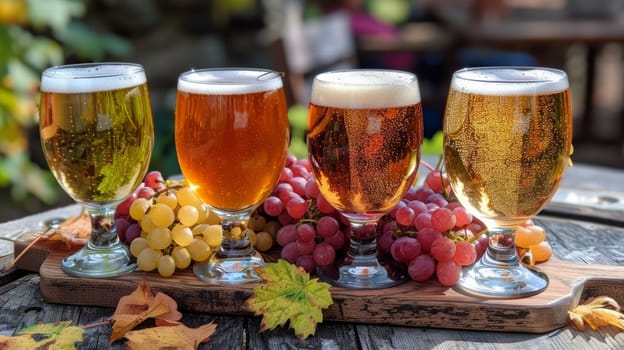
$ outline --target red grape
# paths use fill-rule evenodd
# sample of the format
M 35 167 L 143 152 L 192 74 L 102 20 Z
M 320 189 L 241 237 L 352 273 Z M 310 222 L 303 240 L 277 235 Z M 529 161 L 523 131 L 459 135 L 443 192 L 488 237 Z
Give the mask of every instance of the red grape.
M 270 196 L 264 201 L 263 206 L 264 212 L 268 215 L 276 217 L 279 216 L 283 209 L 283 203 L 278 197 L 274 196 Z
M 294 242 L 297 238 L 297 230 L 296 225 L 292 224 L 282 226 L 277 232 L 276 235 L 276 241 L 280 246 L 285 247 L 289 243 Z
M 438 261 L 440 262 L 452 260 L 454 256 L 456 251 L 456 247 L 454 242 L 449 237 L 443 237 L 436 239 L 431 245 L 430 251 L 432 256 Z
M 446 208 L 438 208 L 431 213 L 431 224 L 433 228 L 439 231 L 444 232 L 448 231 L 455 227 L 456 222 L 456 218 L 454 212 Z
M 315 271 L 316 269 L 316 264 L 313 259 L 312 255 L 301 255 L 296 259 L 295 264 L 296 265 L 302 267 L 306 272 L 311 273 Z
M 165 181 L 162 175 L 159 171 L 151 171 L 146 174 L 146 175 L 144 179 L 145 186 L 149 187 L 155 190 L 159 190 L 165 187 L 166 186 Z
M 430 252 L 431 246 L 433 242 L 439 238 L 443 237 L 442 233 L 430 227 L 419 230 L 417 235 L 417 239 L 421 245 L 422 251 L 427 253 Z
M 423 254 L 418 256 L 409 263 L 408 268 L 408 273 L 412 279 L 416 281 L 421 282 L 428 280 L 432 276 L 435 271 L 436 267 L 436 262 L 429 254 Z
M 456 242 L 456 251 L 453 259 L 457 263 L 464 266 L 470 265 L 475 262 L 477 254 L 476 250 L 474 245 L 468 242 L 464 241 Z
M 330 216 L 324 216 L 319 219 L 317 223 L 316 230 L 317 234 L 322 237 L 330 237 L 334 235 L 338 231 L 340 227 L 338 221 L 334 217 Z
M 334 248 L 329 244 L 325 242 L 320 242 L 315 248 L 313 254 L 313 258 L 315 262 L 318 266 L 325 266 L 330 264 L 334 262 L 336 253 Z
M 436 268 L 436 272 L 437 278 L 440 283 L 445 286 L 451 286 L 455 285 L 461 276 L 461 266 L 452 260 L 448 261 L 438 261 Z

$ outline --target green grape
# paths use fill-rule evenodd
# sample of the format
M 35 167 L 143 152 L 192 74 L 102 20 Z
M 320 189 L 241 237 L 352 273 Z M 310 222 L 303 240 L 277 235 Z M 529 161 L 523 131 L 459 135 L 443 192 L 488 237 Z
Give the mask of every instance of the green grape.
M 277 232 L 282 226 L 278 221 L 274 220 L 269 220 L 264 226 L 264 232 L 268 232 L 275 240 L 275 238 Z
M 178 211 L 177 216 L 180 223 L 184 225 L 189 227 L 194 225 L 198 222 L 199 216 L 199 210 L 195 207 L 190 205 L 186 205 L 181 207 Z
M 156 269 L 160 258 L 162 256 L 162 252 L 160 250 L 148 249 L 143 249 L 137 257 L 137 265 L 141 270 L 146 271 L 152 271 Z
M 148 244 L 146 239 L 141 237 L 136 237 L 131 243 L 129 248 L 131 253 L 134 257 L 138 257 L 138 256 L 143 249 L 148 248 Z
M 223 230 L 221 225 L 215 225 L 201 224 L 196 226 L 193 230 L 193 234 L 197 236 L 199 235 L 203 236 L 204 241 L 211 247 L 215 248 L 221 245 L 223 234 Z
M 176 224 L 171 231 L 171 236 L 173 241 L 180 246 L 185 247 L 191 243 L 193 239 L 193 234 L 192 230 L 188 227 L 182 224 Z
M 200 206 L 203 202 L 199 199 L 193 190 L 189 187 L 183 187 L 177 191 L 177 196 L 179 205 L 181 206 L 190 205 L 196 207 Z
M 247 231 L 247 235 L 251 246 L 254 247 L 256 243 L 256 234 L 253 230 L 249 229 Z
M 198 208 L 197 206 L 198 212 L 198 216 L 197 223 L 203 223 L 209 218 L 210 212 L 209 208 L 206 204 L 202 203 Z
M 215 225 L 220 224 L 221 220 L 220 218 L 214 211 L 210 210 L 209 211 L 208 216 L 203 222 L 203 223 L 211 225 Z
M 179 269 L 185 269 L 190 266 L 191 260 L 191 256 L 187 248 L 181 246 L 177 246 L 172 250 L 171 255 L 173 258 L 175 262 L 175 266 Z
M 168 227 L 174 223 L 175 217 L 174 211 L 166 204 L 154 204 L 150 209 L 150 218 L 152 222 L 155 226 L 160 228 L 164 228 Z
M 142 229 L 143 232 L 150 232 L 154 229 L 156 228 L 156 227 L 151 220 L 150 214 L 148 213 L 147 215 L 143 216 L 143 217 L 140 221 L 140 225 Z
M 270 233 L 263 231 L 262 232 L 258 232 L 255 236 L 255 242 L 254 246 L 258 251 L 265 252 L 271 249 L 273 245 L 274 241 L 273 242 L 273 237 Z
M 266 221 L 265 217 L 260 215 L 255 215 L 253 216 L 252 216 L 248 223 L 248 228 L 256 232 L 263 231 Z
M 144 198 L 137 198 L 131 205 L 129 211 L 130 217 L 136 221 L 140 221 L 144 216 L 150 206 L 150 202 L 148 199 Z
M 164 204 L 168 206 L 173 210 L 177 209 L 178 202 L 177 197 L 174 191 L 168 191 L 163 193 L 162 193 L 156 197 L 155 202 L 156 200 L 156 203 Z
M 170 277 L 175 271 L 176 267 L 175 262 L 173 257 L 169 255 L 163 255 L 158 259 L 157 269 L 159 273 L 162 277 Z
M 171 233 L 169 229 L 165 227 L 158 227 L 148 232 L 146 239 L 148 244 L 150 248 L 159 250 L 167 248 L 172 242 Z
M 209 258 L 211 253 L 211 249 L 209 245 L 203 240 L 198 238 L 194 238 L 192 242 L 186 247 L 190 254 L 192 260 L 199 262 L 205 260 Z

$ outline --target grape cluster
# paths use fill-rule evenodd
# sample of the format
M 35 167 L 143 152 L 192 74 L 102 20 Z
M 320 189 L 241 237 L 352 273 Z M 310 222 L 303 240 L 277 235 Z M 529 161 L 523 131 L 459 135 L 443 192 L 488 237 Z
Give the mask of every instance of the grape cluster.
M 411 278 L 417 281 L 425 281 L 436 275 L 441 284 L 450 286 L 458 281 L 462 266 L 470 265 L 484 253 L 488 243 L 484 225 L 474 218 L 456 201 L 449 201 L 444 194 L 451 190 L 443 185 L 442 172 L 435 170 L 426 175 L 425 186 L 411 188 L 393 211 L 382 218 L 377 229 L 379 254 L 389 256 L 396 262 L 404 264 Z M 276 239 L 281 248 L 280 257 L 313 273 L 317 266 L 331 265 L 340 254 L 344 254 L 349 241 L 350 230 L 345 219 L 321 195 L 310 170 L 309 160 L 289 156 L 278 183 L 272 194 L 263 204 L 262 212 L 266 215 L 278 218 L 282 226 L 277 232 Z
M 470 214 L 459 202 L 452 200 L 451 189 L 440 170 L 432 170 L 426 176 L 423 187 L 411 187 L 396 207 L 382 219 L 380 235 L 378 241 L 380 254 L 391 256 L 396 262 L 405 264 L 408 274 L 415 281 L 424 282 L 435 276 L 440 284 L 451 287 L 459 280 L 463 266 L 471 265 L 482 256 L 488 246 L 488 239 L 484 225 Z
M 474 218 L 457 201 L 448 201 L 450 189 L 444 183 L 441 172 L 435 169 L 427 175 L 424 186 L 411 188 L 393 211 L 382 218 L 377 229 L 378 244 L 380 253 L 405 266 L 411 278 L 417 281 L 427 281 L 435 275 L 441 284 L 450 286 L 456 283 L 459 278 L 462 266 L 470 265 L 483 254 L 488 244 L 484 225 Z M 281 248 L 280 257 L 311 272 L 315 271 L 316 267 L 332 264 L 340 254 L 344 254 L 349 241 L 350 230 L 345 219 L 332 207 L 320 193 L 311 173 L 309 161 L 289 156 L 277 186 L 261 208 L 264 215 L 277 218 L 283 226 L 277 231 L 276 240 Z
M 333 263 L 340 252 L 344 250 L 348 240 L 345 222 L 337 212 L 320 193 L 311 171 L 309 159 L 298 159 L 293 155 L 289 155 L 279 180 L 270 197 L 265 200 L 259 211 L 266 216 L 277 218 L 281 225 L 276 234 L 276 242 L 281 247 L 280 257 L 310 272 L 315 271 L 317 266 L 325 266 Z
M 115 223 L 121 240 L 129 246 L 131 254 L 136 257 L 138 267 L 144 271 L 157 270 L 162 277 L 169 277 L 178 269 L 185 269 L 194 261 L 205 261 L 214 249 L 220 245 L 222 237 L 221 227 L 218 216 L 211 211 L 195 194 L 190 187 L 173 180 L 165 181 L 159 171 L 151 171 L 146 176 L 144 181 L 134 193 L 117 207 Z
M 119 238 L 129 246 L 131 254 L 136 258 L 138 267 L 144 271 L 157 270 L 162 277 L 169 277 L 178 269 L 186 269 L 193 262 L 200 262 L 209 258 L 213 251 L 220 246 L 224 234 L 219 217 L 204 204 L 184 181 L 169 180 L 165 181 L 159 171 L 151 171 L 145 177 L 143 182 L 134 193 L 117 207 L 115 222 Z M 274 237 L 280 224 L 276 222 L 266 222 L 265 218 L 255 214 L 247 224 L 247 232 L 251 242 L 259 251 L 268 251 L 273 245 Z

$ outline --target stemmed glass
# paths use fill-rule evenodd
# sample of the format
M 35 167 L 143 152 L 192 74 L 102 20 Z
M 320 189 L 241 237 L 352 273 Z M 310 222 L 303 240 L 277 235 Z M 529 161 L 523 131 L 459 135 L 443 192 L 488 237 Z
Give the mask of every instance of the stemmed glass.
M 566 73 L 560 70 L 532 67 L 485 67 L 458 70 L 453 75 L 449 92 L 444 121 L 444 155 L 446 168 L 453 191 L 462 205 L 484 222 L 488 229 L 489 246 L 482 259 L 463 271 L 457 287 L 470 294 L 487 297 L 510 298 L 534 295 L 544 290 L 548 284 L 548 276 L 535 269 L 524 266 L 518 259 L 514 243 L 515 230 L 520 224 L 533 217 L 545 206 L 557 190 L 570 154 L 572 126 L 569 85 Z
M 289 128 L 286 99 L 280 74 L 269 70 L 246 68 L 192 70 L 181 74 L 178 80 L 175 120 L 175 140 L 178 159 L 183 174 L 200 198 L 220 217 L 223 230 L 222 244 L 207 261 L 194 264 L 194 272 L 198 278 L 210 283 L 225 284 L 252 282 L 261 280 L 254 269 L 265 264 L 261 256 L 251 245 L 247 232 L 247 223 L 251 214 L 270 194 L 277 183 L 286 159 L 289 136 Z
M 114 223 L 115 207 L 129 196 L 141 182 L 148 168 L 154 141 L 153 119 L 144 69 L 140 65 L 128 63 L 90 63 L 52 67 L 42 73 L 39 128 L 43 152 L 50 168 L 59 183 L 70 196 L 87 210 L 91 218 L 92 231 L 89 242 L 78 252 L 63 259 L 61 265 L 63 271 L 73 276 L 98 278 L 115 276 L 135 270 L 136 266 L 127 249 L 119 240 Z
M 350 223 L 350 243 L 345 257 L 334 264 L 316 269 L 322 279 L 340 287 L 359 289 L 374 289 L 394 286 L 406 280 L 407 276 L 404 270 L 394 269 L 391 264 L 381 264 L 377 257 L 376 226 L 379 219 L 394 208 L 412 184 L 418 168 L 423 134 L 421 98 L 417 77 L 411 73 L 388 70 L 364 70 L 355 69 L 318 74 L 314 79 L 312 85 L 307 139 L 311 166 L 321 193 Z

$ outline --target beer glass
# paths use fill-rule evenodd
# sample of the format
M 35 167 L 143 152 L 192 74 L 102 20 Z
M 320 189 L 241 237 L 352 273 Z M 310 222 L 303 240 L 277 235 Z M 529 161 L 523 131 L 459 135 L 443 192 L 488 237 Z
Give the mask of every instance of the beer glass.
M 261 255 L 251 246 L 246 227 L 251 214 L 270 194 L 277 183 L 286 159 L 289 140 L 289 123 L 287 115 L 287 105 L 281 75 L 270 70 L 241 68 L 192 70 L 181 74 L 178 81 L 175 115 L 175 141 L 178 159 L 183 174 L 197 194 L 221 219 L 223 234 L 222 244 L 207 261 L 194 264 L 194 272 L 198 278 L 210 283 L 225 284 L 252 282 L 261 280 L 254 269 L 265 264 Z
M 312 85 L 307 138 L 311 167 L 321 193 L 350 223 L 350 241 L 346 256 L 337 260 L 334 264 L 318 268 L 317 272 L 322 279 L 336 286 L 357 289 L 375 289 L 393 286 L 405 281 L 407 277 L 405 271 L 380 262 L 377 257 L 376 230 L 377 221 L 396 206 L 413 182 L 418 168 L 423 134 L 422 110 L 419 86 L 417 76 L 406 72 L 387 70 L 363 70 L 355 69 L 322 73 L 314 78 Z
M 473 265 L 464 269 L 457 287 L 467 293 L 492 298 L 509 298 L 530 296 L 543 291 L 548 285 L 548 277 L 536 269 L 524 266 L 518 259 L 514 243 L 515 230 L 520 224 L 533 217 L 546 205 L 557 190 L 570 154 L 572 129 L 569 83 L 565 72 L 553 69 L 529 67 L 484 67 L 458 70 L 452 78 L 444 119 L 444 151 L 445 165 L 454 194 L 466 209 L 485 223 L 488 229 L 489 246 L 483 257 Z
M 70 275 L 84 277 L 109 277 L 133 271 L 136 267 L 127 249 L 119 240 L 114 223 L 115 207 L 129 196 L 142 181 L 148 168 L 154 141 L 153 121 L 145 73 L 141 65 L 126 63 L 89 63 L 48 68 L 42 73 L 39 128 L 42 148 L 50 169 L 61 186 L 75 201 L 85 207 L 91 218 L 92 231 L 88 243 L 76 253 L 63 259 L 61 265 L 63 271 Z

